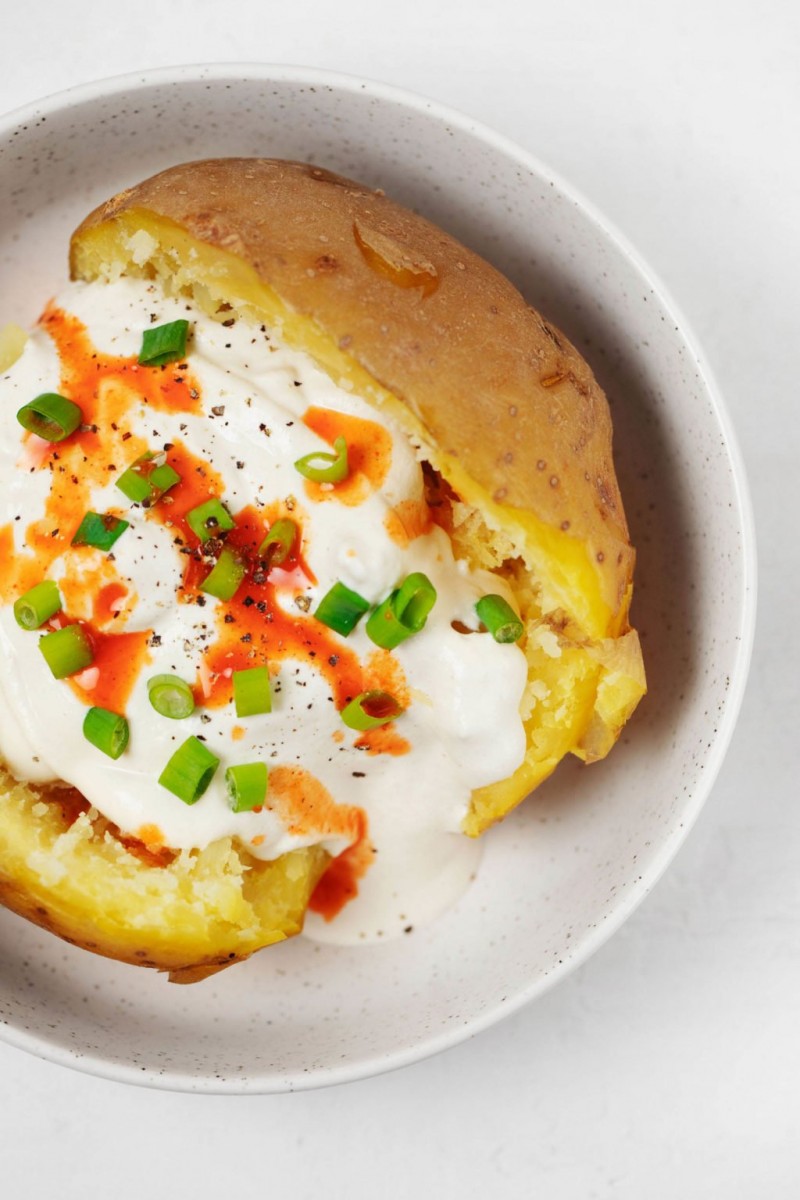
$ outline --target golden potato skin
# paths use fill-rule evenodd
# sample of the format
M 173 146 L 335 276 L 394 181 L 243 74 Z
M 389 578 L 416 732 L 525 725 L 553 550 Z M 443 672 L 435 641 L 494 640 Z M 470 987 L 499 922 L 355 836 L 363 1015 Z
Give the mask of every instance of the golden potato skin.
M 230 159 L 200 161 L 176 166 L 119 194 L 88 216 L 73 236 L 71 263 L 74 276 L 85 277 L 82 254 L 95 227 L 141 211 L 169 220 L 200 241 L 242 259 L 290 308 L 312 320 L 421 421 L 430 443 L 464 470 L 506 514 L 533 514 L 554 536 L 584 547 L 603 608 L 602 627 L 591 630 L 593 636 L 617 635 L 625 625 L 634 560 L 611 455 L 611 424 L 607 402 L 585 361 L 565 337 L 546 322 L 499 272 L 437 227 L 382 194 L 316 166 L 272 159 Z

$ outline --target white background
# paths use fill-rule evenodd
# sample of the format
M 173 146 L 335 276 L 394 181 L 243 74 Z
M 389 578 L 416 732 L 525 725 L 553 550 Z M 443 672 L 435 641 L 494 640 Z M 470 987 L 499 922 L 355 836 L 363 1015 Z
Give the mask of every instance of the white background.
M 296 0 L 285 8 L 271 0 L 185 0 L 120 7 L 83 0 L 27 0 L 4 7 L 0 45 L 0 111 L 85 80 L 151 66 L 208 61 L 259 61 L 323 67 L 383 80 L 441 100 L 507 134 L 570 179 L 624 231 L 668 285 L 694 328 L 724 391 L 741 441 L 755 504 L 761 571 L 759 623 L 750 685 L 732 749 L 698 826 L 654 894 L 595 958 L 530 1008 L 454 1051 L 389 1076 L 320 1092 L 276 1097 L 205 1097 L 148 1092 L 86 1077 L 0 1045 L 0 1194 L 10 1200 L 234 1196 L 349 1197 L 569 1200 L 787 1199 L 800 1195 L 800 669 L 796 632 L 800 607 L 800 377 L 796 368 L 800 307 L 800 9 L 794 0 L 675 0 L 661 7 L 636 1 L 434 0 L 423 5 L 393 0 Z

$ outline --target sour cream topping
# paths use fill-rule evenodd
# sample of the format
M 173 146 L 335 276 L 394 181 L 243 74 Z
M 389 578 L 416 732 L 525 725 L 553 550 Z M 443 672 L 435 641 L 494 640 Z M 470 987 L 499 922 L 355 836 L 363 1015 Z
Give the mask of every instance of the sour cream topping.
M 515 645 L 499 645 L 480 628 L 473 605 L 486 592 L 506 593 L 502 579 L 455 560 L 449 536 L 430 519 L 420 462 L 406 435 L 365 400 L 333 382 L 308 356 L 287 346 L 273 329 L 213 320 L 143 281 L 123 279 L 107 284 L 71 284 L 47 309 L 20 358 L 0 383 L 0 755 L 20 780 L 70 783 L 126 835 L 176 849 L 199 848 L 230 835 L 257 858 L 272 859 L 294 848 L 320 843 L 334 856 L 347 850 L 357 864 L 357 895 L 338 912 L 309 913 L 305 932 L 318 939 L 345 942 L 386 937 L 436 916 L 459 895 L 476 869 L 476 845 L 458 832 L 473 789 L 512 775 L 524 757 L 526 739 L 518 710 L 526 678 L 525 656 Z M 230 603 L 197 589 L 211 565 L 188 536 L 184 513 L 212 496 L 219 497 L 237 522 L 228 542 L 251 554 L 273 521 L 289 515 L 301 529 L 301 553 L 285 567 L 247 577 Z M 424 629 L 389 653 L 368 639 L 364 621 L 345 639 L 313 616 L 319 601 L 338 580 L 374 605 L 417 570 L 430 578 L 438 597 Z M 20 629 L 13 616 L 13 600 L 46 577 L 58 582 L 67 618 L 87 623 L 95 644 L 94 666 L 69 681 L 55 681 L 38 647 L 41 634 Z M 159 784 L 158 777 L 174 751 L 191 735 L 201 738 L 222 763 L 205 795 L 189 806 Z M 60 392 L 81 405 L 85 425 L 65 442 L 51 446 L 24 432 L 15 417 L 18 409 L 43 392 Z M 182 481 L 149 510 L 130 503 L 115 484 L 124 470 L 145 452 L 165 454 Z M 406 711 L 392 724 L 363 735 L 344 726 L 339 711 L 352 696 L 373 687 L 400 696 Z M 191 322 L 186 360 L 157 368 L 137 365 L 143 329 L 179 319 Z M 128 750 L 115 762 L 84 740 L 81 723 L 91 704 L 125 713 L 132 730 Z M 257 812 L 233 813 L 225 791 L 225 767 L 264 761 L 271 772 L 267 803 Z M 269 663 L 274 693 L 271 713 L 238 719 L 231 698 L 231 671 Z M 158 715 L 148 699 L 147 679 L 173 673 L 192 685 L 199 703 L 191 717 L 177 721 Z M 298 473 L 295 461 L 312 452 L 329 452 L 337 435 L 346 437 L 351 473 L 343 484 L 310 483 Z M 110 552 L 70 544 L 86 511 L 115 514 L 130 523 Z

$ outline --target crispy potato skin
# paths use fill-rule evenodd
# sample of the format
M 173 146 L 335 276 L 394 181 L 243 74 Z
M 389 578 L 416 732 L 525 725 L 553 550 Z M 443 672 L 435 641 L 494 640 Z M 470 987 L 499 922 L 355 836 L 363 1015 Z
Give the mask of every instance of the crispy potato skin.
M 633 556 L 611 454 L 611 422 L 607 402 L 588 365 L 564 335 L 548 324 L 501 274 L 442 230 L 378 192 L 313 165 L 266 159 L 203 160 L 174 167 L 118 195 L 89 215 L 73 236 L 72 271 L 80 276 L 79 248 L 93 228 L 137 209 L 160 215 L 185 229 L 192 237 L 245 260 L 288 305 L 323 328 L 385 388 L 402 400 L 422 423 L 432 444 L 453 460 L 503 508 L 535 515 L 543 525 L 584 544 L 608 613 L 608 631 L 619 632 L 626 617 Z
M 547 693 L 524 720 L 529 746 L 526 760 L 512 778 L 476 791 L 463 830 L 474 837 L 505 815 L 570 752 L 591 763 L 607 754 L 645 690 L 640 646 L 628 623 L 634 556 L 613 466 L 609 406 L 590 369 L 568 339 L 531 308 L 502 275 L 443 231 L 377 192 L 313 165 L 264 159 L 224 159 L 178 165 L 118 195 L 91 213 L 72 236 L 70 268 L 75 278 L 102 278 L 107 268 L 154 273 L 167 281 L 175 267 L 196 259 L 180 283 L 213 312 L 220 301 L 246 317 L 286 319 L 284 331 L 332 373 L 380 404 L 385 402 L 448 482 L 498 536 L 528 598 L 525 647 L 531 675 Z M 194 983 L 269 944 L 299 932 L 310 895 L 328 860 L 322 851 L 297 852 L 289 865 L 247 862 L 246 885 L 231 885 L 224 918 L 212 910 L 196 923 L 193 880 L 185 881 L 188 908 L 153 905 L 144 923 L 135 898 L 142 871 L 173 871 L 120 860 L 121 849 L 108 850 L 108 831 L 100 817 L 72 852 L 72 816 L 49 804 L 46 819 L 33 813 L 41 794 L 0 774 L 0 903 L 72 943 L 121 961 L 168 971 L 173 982 Z M 37 855 L 57 853 L 69 865 L 68 883 L 54 883 L 36 872 Z M 119 871 L 133 880 L 131 893 L 106 920 L 96 898 L 119 892 Z M 141 231 L 162 257 L 158 266 L 139 246 L 129 254 L 129 239 Z

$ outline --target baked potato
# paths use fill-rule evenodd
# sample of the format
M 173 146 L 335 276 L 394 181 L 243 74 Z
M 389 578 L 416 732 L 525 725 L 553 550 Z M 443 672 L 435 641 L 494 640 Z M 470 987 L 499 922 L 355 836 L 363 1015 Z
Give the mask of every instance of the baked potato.
M 473 838 L 504 817 L 570 753 L 590 763 L 606 755 L 646 689 L 639 640 L 629 623 L 634 557 L 612 460 L 610 416 L 606 399 L 581 354 L 492 267 L 437 227 L 382 194 L 316 166 L 265 159 L 222 159 L 178 165 L 110 199 L 87 217 L 70 240 L 70 275 L 85 282 L 144 277 L 220 322 L 234 320 L 279 329 L 285 342 L 309 354 L 333 381 L 367 400 L 404 430 L 426 465 L 429 504 L 438 506 L 457 558 L 499 576 L 511 591 L 523 621 L 528 680 L 520 708 L 528 749 L 511 777 L 474 789 L 462 831 Z M 228 838 L 199 851 L 156 854 L 123 834 L 72 792 L 16 782 L 7 774 L 0 779 L 0 901 L 71 942 L 116 959 L 169 971 L 172 980 L 189 983 L 301 930 L 310 897 L 331 859 L 314 845 L 262 862 Z M 16 332 L 7 338 L 7 360 L 20 348 Z

